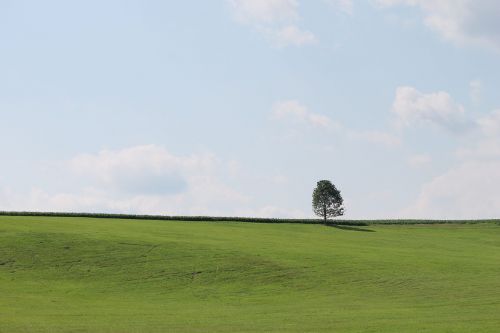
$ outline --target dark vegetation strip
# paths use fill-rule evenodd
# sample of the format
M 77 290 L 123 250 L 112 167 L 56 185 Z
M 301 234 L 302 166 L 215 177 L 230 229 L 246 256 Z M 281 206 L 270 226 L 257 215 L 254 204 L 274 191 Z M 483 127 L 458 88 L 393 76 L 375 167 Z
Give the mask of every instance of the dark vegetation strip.
M 195 221 L 206 222 L 239 222 L 262 223 L 289 223 L 312 224 L 324 224 L 324 219 L 296 219 L 274 218 L 233 217 L 196 216 L 177 216 L 155 215 L 111 214 L 113 213 L 78 213 L 56 212 L 8 212 L 0 211 L 0 216 L 35 216 L 58 217 L 76 217 L 99 218 L 127 219 L 148 220 L 182 221 L 197 222 Z M 368 225 L 365 221 L 353 220 L 329 220 L 329 224 L 341 225 L 364 226 Z
M 222 222 L 226 221 L 237 222 L 262 223 L 288 223 L 311 224 L 324 224 L 323 219 L 297 219 L 275 218 L 232 217 L 195 216 L 180 216 L 148 215 L 119 214 L 103 213 L 80 213 L 58 212 L 16 212 L 0 211 L 0 216 L 29 216 L 62 217 L 110 218 L 119 219 L 155 220 L 176 221 L 187 221 L 194 222 L 198 221 L 209 222 Z M 371 220 L 351 220 L 338 219 L 334 220 L 329 220 L 327 224 L 334 225 L 361 226 L 376 225 L 390 225 L 399 224 L 403 225 L 426 224 L 466 224 L 489 223 L 495 223 L 500 224 L 500 219 L 455 220 L 432 220 L 410 219 Z

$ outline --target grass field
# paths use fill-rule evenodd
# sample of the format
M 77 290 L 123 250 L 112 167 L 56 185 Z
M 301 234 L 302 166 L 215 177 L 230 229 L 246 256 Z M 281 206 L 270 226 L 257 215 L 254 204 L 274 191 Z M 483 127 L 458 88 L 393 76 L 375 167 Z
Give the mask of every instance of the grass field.
M 484 224 L 345 227 L 340 228 L 317 225 L 287 224 L 218 223 L 47 217 L 4 217 L 0 218 L 0 332 L 344 332 L 500 332 L 500 225 L 493 223 Z

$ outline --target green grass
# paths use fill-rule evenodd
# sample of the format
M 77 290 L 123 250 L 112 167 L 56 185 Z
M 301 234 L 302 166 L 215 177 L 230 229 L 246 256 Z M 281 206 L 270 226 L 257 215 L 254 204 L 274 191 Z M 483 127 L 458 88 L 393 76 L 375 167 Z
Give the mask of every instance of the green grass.
M 445 225 L 377 225 L 365 227 L 330 227 L 319 225 L 287 224 L 219 223 L 50 217 L 4 217 L 0 218 L 0 332 L 344 332 L 498 332 L 500 325 L 500 226 L 494 223 Z

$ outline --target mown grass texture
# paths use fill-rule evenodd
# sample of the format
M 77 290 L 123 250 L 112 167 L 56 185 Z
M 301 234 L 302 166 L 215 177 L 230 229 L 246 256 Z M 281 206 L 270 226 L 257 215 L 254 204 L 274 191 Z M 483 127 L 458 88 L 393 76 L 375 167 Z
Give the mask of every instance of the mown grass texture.
M 367 227 L 290 224 L 262 224 L 227 222 L 218 223 L 57 217 L 4 217 L 0 218 L 0 332 L 498 332 L 500 319 L 500 226 L 495 224 L 425 225 L 376 225 Z

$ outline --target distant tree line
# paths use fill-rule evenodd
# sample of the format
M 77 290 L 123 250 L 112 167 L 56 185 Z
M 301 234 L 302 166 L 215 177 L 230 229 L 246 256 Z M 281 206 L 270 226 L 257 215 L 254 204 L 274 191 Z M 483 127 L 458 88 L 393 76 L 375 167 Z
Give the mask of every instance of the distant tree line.
M 148 220 L 178 221 L 195 222 L 237 222 L 260 223 L 287 223 L 310 224 L 324 224 L 324 219 L 292 219 L 270 218 L 234 217 L 193 216 L 176 216 L 154 215 L 111 214 L 109 213 L 78 213 L 56 212 L 18 212 L 0 211 L 0 216 L 13 216 L 68 217 L 97 218 L 127 219 Z M 465 224 L 488 223 L 493 223 L 500 224 L 500 219 L 457 220 L 430 220 L 408 219 L 395 219 L 383 220 L 379 219 L 377 220 L 328 220 L 327 224 L 336 225 L 360 226 L 375 225 L 408 224 Z

